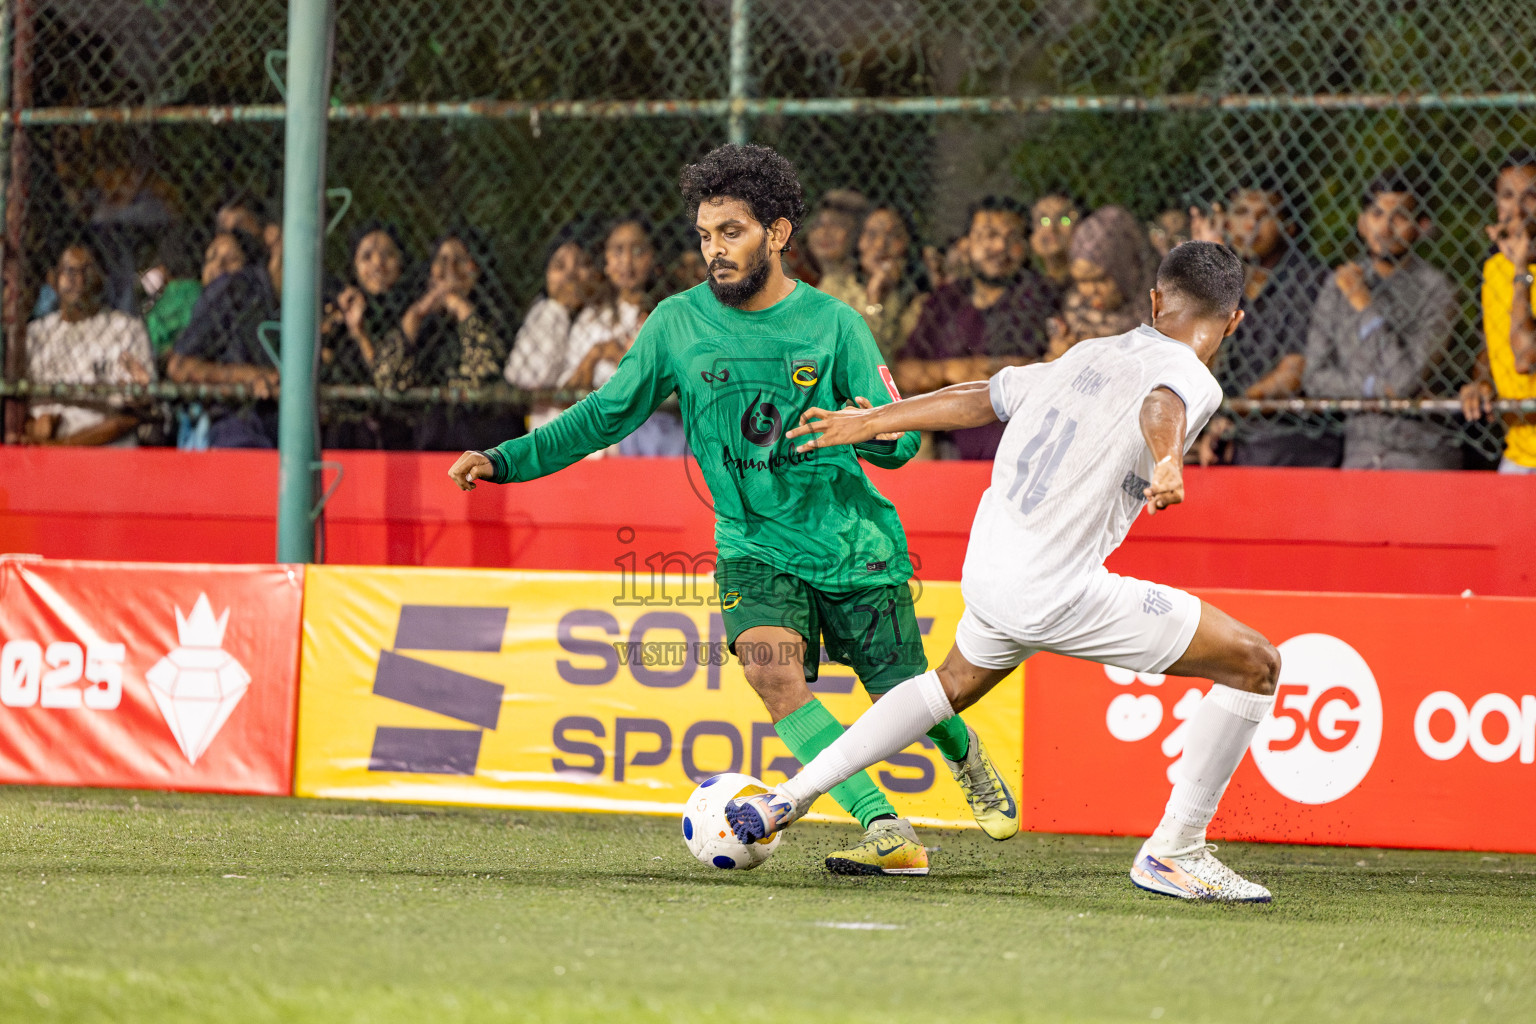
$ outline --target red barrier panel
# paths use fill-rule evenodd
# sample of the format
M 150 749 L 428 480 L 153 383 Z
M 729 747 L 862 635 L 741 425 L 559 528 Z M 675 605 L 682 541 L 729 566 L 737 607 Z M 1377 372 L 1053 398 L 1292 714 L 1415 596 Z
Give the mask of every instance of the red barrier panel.
M 1264 633 L 1281 648 L 1282 670 L 1274 712 L 1261 726 L 1209 829 L 1212 839 L 1536 852 L 1536 823 L 1527 812 L 1536 755 L 1536 688 L 1525 638 L 1536 615 L 1536 600 L 1207 592 L 1200 595 Z M 1147 676 L 1050 655 L 1038 655 L 1026 665 L 1023 812 L 1027 829 L 1102 834 L 1150 835 L 1167 799 L 1171 766 L 1182 753 L 1184 726 L 1209 683 L 1175 677 Z
M 1285 590 L 1536 596 L 1536 564 L 1528 539 L 1536 534 L 1536 479 L 1483 474 L 1222 468 L 1187 470 L 1188 504 L 1165 515 L 1141 519 L 1109 564 L 1117 571 L 1181 586 Z M 451 453 L 328 452 L 346 471 L 327 512 L 327 561 L 334 563 L 612 570 L 657 554 L 707 552 L 713 545 L 713 514 L 696 465 L 673 459 L 609 459 L 580 463 L 542 481 L 461 493 L 445 477 Z M 59 557 L 212 562 L 265 562 L 274 555 L 277 465 L 275 452 L 43 449 L 0 446 L 0 549 Z M 912 463 L 898 471 L 869 470 L 871 477 L 899 509 L 925 579 L 958 579 L 973 511 L 988 480 L 988 464 Z
M 298 652 L 303 585 L 302 566 L 141 565 L 0 558 L 0 782 L 280 794 L 291 793 L 296 713 Z

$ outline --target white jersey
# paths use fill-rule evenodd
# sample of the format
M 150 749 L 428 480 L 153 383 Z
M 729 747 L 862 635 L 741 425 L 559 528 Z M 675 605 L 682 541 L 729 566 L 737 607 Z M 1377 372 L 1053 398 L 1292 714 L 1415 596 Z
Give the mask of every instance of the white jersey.
M 1006 368 L 990 379 L 990 396 L 995 412 L 1007 424 L 994 463 L 990 487 L 983 494 L 973 525 L 962 575 L 963 598 L 989 621 L 1017 635 L 1032 636 L 1048 629 L 1083 591 L 1109 554 L 1122 542 L 1142 505 L 1154 463 L 1138 423 L 1145 396 L 1162 386 L 1180 396 L 1186 409 L 1186 451 L 1222 401 L 1222 390 L 1192 348 L 1144 325 L 1125 334 L 1082 342 L 1054 362 Z

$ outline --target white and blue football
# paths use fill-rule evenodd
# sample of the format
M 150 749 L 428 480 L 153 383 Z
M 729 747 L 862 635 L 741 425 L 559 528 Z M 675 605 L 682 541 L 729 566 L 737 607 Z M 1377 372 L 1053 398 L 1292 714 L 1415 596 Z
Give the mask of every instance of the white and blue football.
M 703 781 L 692 793 L 685 804 L 681 825 L 684 842 L 691 854 L 704 865 L 722 869 L 751 869 L 763 863 L 773 854 L 779 843 L 780 833 L 754 843 L 744 844 L 738 841 L 726 819 L 725 810 L 727 803 L 736 797 L 765 792 L 770 788 L 759 780 L 745 774 L 728 773 L 714 776 Z

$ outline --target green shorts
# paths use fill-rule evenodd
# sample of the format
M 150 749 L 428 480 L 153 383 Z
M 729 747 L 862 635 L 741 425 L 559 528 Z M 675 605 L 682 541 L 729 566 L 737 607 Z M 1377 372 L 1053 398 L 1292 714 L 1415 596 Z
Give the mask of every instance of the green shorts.
M 746 630 L 758 626 L 786 627 L 805 639 L 804 674 L 808 683 L 818 678 L 822 642 L 831 660 L 852 667 L 868 693 L 881 695 L 901 682 L 925 672 L 928 667 L 910 588 L 906 584 L 877 586 L 840 593 L 823 592 L 800 578 L 751 558 L 721 558 L 716 567 L 716 582 L 729 648 L 735 654 L 737 638 Z

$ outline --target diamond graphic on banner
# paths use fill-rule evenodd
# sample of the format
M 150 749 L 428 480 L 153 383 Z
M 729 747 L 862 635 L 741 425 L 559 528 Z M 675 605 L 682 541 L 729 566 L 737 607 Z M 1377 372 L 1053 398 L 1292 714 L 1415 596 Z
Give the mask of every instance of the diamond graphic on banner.
M 221 647 L 229 615 L 228 608 L 215 620 L 206 594 L 200 594 L 188 617 L 175 607 L 179 646 L 160 659 L 145 675 L 157 705 L 188 762 L 195 764 L 218 733 L 248 689 L 251 677 L 241 664 Z

